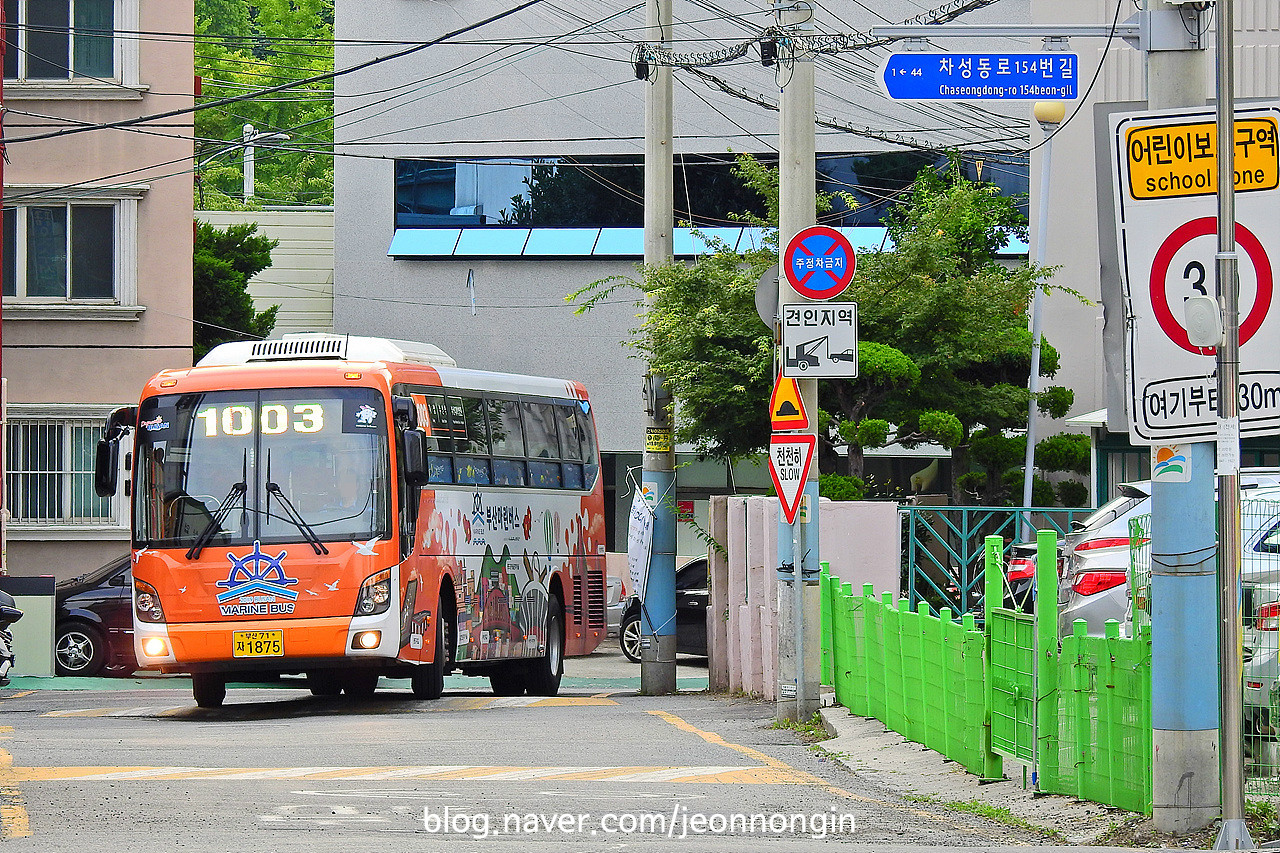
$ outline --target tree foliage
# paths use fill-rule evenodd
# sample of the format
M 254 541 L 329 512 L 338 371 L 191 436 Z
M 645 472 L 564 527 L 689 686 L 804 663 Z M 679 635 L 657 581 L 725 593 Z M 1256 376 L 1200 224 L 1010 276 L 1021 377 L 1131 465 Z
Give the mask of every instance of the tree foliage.
M 989 186 L 967 180 L 959 168 L 921 171 L 910 195 L 887 219 L 891 247 L 859 255 L 856 278 L 843 298 L 859 303 L 859 378 L 819 381 L 821 470 L 862 477 L 862 450 L 895 441 L 909 446 L 930 440 L 953 450 L 953 471 L 978 470 L 964 482 L 977 483 L 987 503 L 1004 497 L 1005 471 L 1022 463 L 1019 439 L 1005 439 L 1005 431 L 1026 427 L 1031 343 L 1026 314 L 1034 289 L 1047 281 L 1052 269 L 1001 262 L 996 256 L 1014 236 L 1025 238 L 1025 223 L 1015 202 Z M 596 283 L 570 296 L 585 310 L 623 286 L 637 286 L 648 299 L 643 322 L 630 342 L 670 382 L 677 406 L 677 438 L 710 455 L 729 459 L 757 453 L 768 444 L 769 426 L 764 405 L 772 381 L 771 336 L 756 315 L 753 296 L 759 274 L 777 258 L 778 172 L 742 156 L 737 170 L 745 185 L 765 199 L 766 217 L 743 215 L 740 221 L 767 228 L 763 249 L 739 256 L 722 247 L 691 262 L 642 268 L 640 280 L 616 279 Z M 1038 407 L 1059 416 L 1070 404 L 1070 390 L 1050 387 L 1039 395 Z M 1051 378 L 1059 366 L 1058 352 L 1042 340 L 1041 375 Z M 815 207 L 820 215 L 831 201 L 818 194 Z M 846 449 L 847 463 L 839 466 L 838 448 Z
M 254 275 L 271 265 L 271 251 L 279 242 L 258 233 L 256 223 L 236 224 L 222 230 L 206 223 L 198 223 L 193 259 L 194 289 L 194 359 L 198 361 L 214 346 L 223 342 L 266 338 L 274 328 L 278 306 L 274 306 L 256 313 L 247 289 L 247 282 Z
M 195 113 L 196 136 L 202 140 L 197 149 L 197 207 L 201 209 L 244 209 L 261 205 L 333 204 L 333 95 L 331 79 Z M 196 0 L 196 66 L 202 81 L 201 104 L 243 94 L 333 71 L 333 0 Z M 286 133 L 289 140 L 264 140 L 255 150 L 255 199 L 243 201 L 243 147 L 240 143 L 244 124 L 252 124 L 261 133 Z

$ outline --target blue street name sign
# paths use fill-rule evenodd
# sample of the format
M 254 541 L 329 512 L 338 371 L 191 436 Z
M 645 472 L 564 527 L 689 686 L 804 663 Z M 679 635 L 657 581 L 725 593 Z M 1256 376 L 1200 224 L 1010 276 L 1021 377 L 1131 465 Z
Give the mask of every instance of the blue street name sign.
M 888 95 L 892 100 L 911 101 L 963 101 L 982 100 L 1015 101 L 1072 100 L 1078 96 L 1078 66 L 1076 54 L 1060 52 L 1013 54 L 915 53 L 891 54 L 882 67 L 880 78 Z

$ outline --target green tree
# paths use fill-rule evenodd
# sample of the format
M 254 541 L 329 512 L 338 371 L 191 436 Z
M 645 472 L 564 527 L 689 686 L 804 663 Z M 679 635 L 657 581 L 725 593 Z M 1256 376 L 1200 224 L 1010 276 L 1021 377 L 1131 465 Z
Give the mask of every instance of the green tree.
M 997 262 L 996 256 L 1012 235 L 1025 236 L 1025 224 L 1015 203 L 990 186 L 970 182 L 955 167 L 942 174 L 929 168 L 919 175 L 909 198 L 895 210 L 887 224 L 893 248 L 859 256 L 857 275 L 845 298 L 859 302 L 859 379 L 819 382 L 823 471 L 862 476 L 862 449 L 896 441 L 909 445 L 932 440 L 953 450 L 953 471 L 969 471 L 969 441 L 978 429 L 996 434 L 1026 425 L 1031 340 L 1025 313 L 1034 289 L 1052 270 Z M 723 247 L 692 262 L 642 268 L 640 280 L 610 278 L 570 295 L 583 311 L 621 287 L 636 286 L 648 297 L 643 323 L 629 343 L 670 380 L 676 401 L 676 437 L 711 456 L 735 458 L 759 452 L 767 445 L 769 427 L 764 405 L 772 379 L 770 334 L 755 315 L 753 293 L 762 270 L 777 260 L 777 172 L 743 156 L 737 167 L 742 181 L 765 200 L 766 216 L 743 215 L 740 220 L 771 229 L 760 251 L 738 256 Z M 1039 396 L 1038 406 L 1056 416 L 1064 414 L 1072 399 L 1069 389 L 1049 388 Z M 990 475 L 978 472 L 986 498 L 997 499 L 1006 466 Z M 1041 374 L 1051 378 L 1058 368 L 1058 352 L 1046 344 L 1042 349 Z M 835 471 L 840 446 L 848 453 L 844 472 Z M 820 216 L 830 201 L 818 195 L 816 209 Z
M 213 347 L 222 342 L 265 338 L 274 328 L 278 306 L 272 306 L 261 312 L 256 312 L 247 290 L 247 282 L 254 275 L 271 265 L 271 251 L 279 242 L 258 233 L 256 223 L 231 225 L 224 231 L 206 223 L 198 223 L 193 260 L 194 288 L 193 296 L 195 324 L 193 358 L 198 361 Z
M 332 204 L 333 194 L 333 81 L 323 81 L 195 113 L 195 131 L 200 141 L 197 152 L 197 207 L 201 209 L 240 209 L 265 204 Z M 333 71 L 333 0 L 196 0 L 196 67 L 202 78 L 201 104 L 243 94 Z M 243 201 L 243 147 L 240 143 L 244 124 L 251 124 L 261 133 L 286 133 L 289 139 L 265 141 L 255 151 L 255 200 Z

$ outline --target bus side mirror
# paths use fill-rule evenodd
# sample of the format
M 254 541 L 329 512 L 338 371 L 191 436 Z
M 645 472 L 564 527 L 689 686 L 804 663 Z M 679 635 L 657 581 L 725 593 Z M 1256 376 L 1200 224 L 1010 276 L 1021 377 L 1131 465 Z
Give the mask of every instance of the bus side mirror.
M 395 395 L 392 398 L 392 408 L 394 421 L 399 428 L 406 430 L 415 430 L 419 427 L 417 407 L 411 396 Z
M 96 494 L 100 497 L 104 498 L 113 496 L 116 492 L 117 486 L 117 476 L 119 461 L 119 441 L 109 441 L 105 438 L 98 441 L 96 452 L 94 478 L 94 486 Z
M 404 453 L 403 464 L 405 479 L 408 485 L 415 487 L 426 485 L 429 481 L 427 462 L 426 443 L 425 437 L 421 431 L 414 429 L 403 432 L 403 449 Z

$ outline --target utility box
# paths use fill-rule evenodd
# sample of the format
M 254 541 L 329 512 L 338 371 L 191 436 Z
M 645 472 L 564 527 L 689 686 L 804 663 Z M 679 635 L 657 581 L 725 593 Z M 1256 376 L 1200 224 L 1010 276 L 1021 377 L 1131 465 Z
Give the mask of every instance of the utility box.
M 13 649 L 16 659 L 11 676 L 54 676 L 55 590 L 56 582 L 54 576 L 0 576 L 0 589 L 13 596 L 17 607 L 23 611 L 23 616 L 9 628 L 13 636 Z

